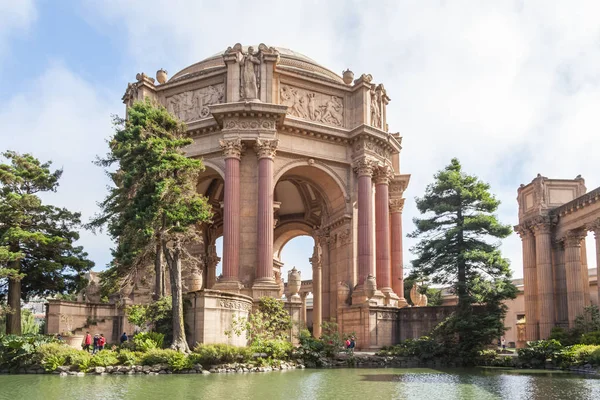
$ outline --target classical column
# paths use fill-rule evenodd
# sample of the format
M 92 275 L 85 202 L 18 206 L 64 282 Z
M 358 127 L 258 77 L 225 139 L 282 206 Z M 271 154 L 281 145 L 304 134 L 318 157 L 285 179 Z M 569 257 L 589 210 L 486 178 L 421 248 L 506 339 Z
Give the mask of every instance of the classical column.
M 535 249 L 538 298 L 537 296 L 539 327 L 539 338 L 544 340 L 548 338 L 555 323 L 554 291 L 552 265 L 551 223 L 549 219 L 544 219 L 539 221 L 534 225 L 535 241 Z
M 376 279 L 378 288 L 387 296 L 392 290 L 391 285 L 390 236 L 389 197 L 389 183 L 391 172 L 389 167 L 385 166 L 377 169 L 375 177 L 375 227 L 376 249 Z
M 390 199 L 391 241 L 391 265 L 392 287 L 395 294 L 399 297 L 398 304 L 399 307 L 404 307 L 408 305 L 404 295 L 403 266 L 403 258 L 402 215 L 405 200 L 401 198 L 397 198 L 395 199 Z
M 556 241 L 554 244 L 554 255 L 553 264 L 555 288 L 555 312 L 557 325 L 562 326 L 568 325 L 568 307 L 567 294 L 564 245 L 563 241 Z
M 303 323 L 306 328 L 307 322 L 307 315 L 306 304 L 306 300 L 308 293 L 309 292 L 302 292 L 300 293 L 302 305 L 301 308 L 301 314 L 300 316 Z
M 321 335 L 322 311 L 322 249 L 319 236 L 314 236 L 315 243 L 313 255 L 309 260 L 312 265 L 313 277 L 312 281 L 313 299 L 313 311 L 312 315 L 313 329 L 313 336 L 318 339 Z
M 535 239 L 533 234 L 529 228 L 525 226 L 518 226 L 517 231 L 522 240 L 523 256 L 524 299 L 525 303 L 526 327 L 526 340 L 531 341 L 538 340 L 539 338 L 537 299 L 538 292 L 537 285 L 536 262 L 536 254 Z
M 598 296 L 598 300 L 600 303 L 600 218 L 595 223 L 591 225 L 591 229 L 594 233 L 595 237 L 596 259 L 596 264 L 598 284 L 597 283 Z
M 590 304 L 589 280 L 589 276 L 587 256 L 587 248 L 586 239 L 587 235 L 582 238 L 581 244 L 581 259 L 582 277 L 583 283 L 582 281 L 584 292 L 584 300 L 585 306 L 589 306 Z
M 208 254 L 206 258 L 207 277 L 207 281 L 205 287 L 211 290 L 215 286 L 216 282 L 216 268 L 218 263 L 221 259 L 217 256 L 216 249 L 216 245 L 212 244 L 209 248 Z
M 240 138 L 225 140 L 220 140 L 220 145 L 223 150 L 225 158 L 225 179 L 223 221 L 223 276 L 215 286 L 215 288 L 227 290 L 239 290 L 241 286 L 239 280 L 239 260 L 240 238 L 240 167 L 241 155 L 244 149 L 244 146 Z
M 256 270 L 256 277 L 255 282 L 261 283 L 275 283 L 273 275 L 273 231 L 274 225 L 273 206 L 273 160 L 279 140 L 266 140 L 258 138 L 254 146 L 258 159 L 258 237 L 258 262 Z
M 569 326 L 573 328 L 575 318 L 579 315 L 583 314 L 585 302 L 581 264 L 581 240 L 585 236 L 585 232 L 581 230 L 568 231 L 565 241 L 566 275 L 568 307 L 568 316 Z
M 373 261 L 372 236 L 373 232 L 372 207 L 372 177 L 375 165 L 374 161 L 365 158 L 358 161 L 355 166 L 355 170 L 358 175 L 358 280 L 357 284 L 361 289 L 364 284 L 367 277 L 371 273 L 370 269 Z

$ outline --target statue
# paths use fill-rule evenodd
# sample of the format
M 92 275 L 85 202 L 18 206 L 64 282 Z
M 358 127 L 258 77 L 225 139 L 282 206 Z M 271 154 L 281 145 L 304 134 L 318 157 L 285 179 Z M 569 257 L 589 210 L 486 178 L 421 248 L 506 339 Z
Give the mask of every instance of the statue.
M 371 125 L 377 128 L 381 128 L 381 113 L 379 103 L 380 98 L 379 93 L 375 90 L 375 86 L 374 84 L 370 92 L 371 96 L 371 106 L 370 104 L 371 112 Z
M 248 100 L 259 99 L 260 63 L 261 65 L 260 53 L 254 53 L 254 48 L 250 45 L 246 54 L 242 53 L 242 57 L 239 62 L 241 67 L 241 98 Z
M 426 295 L 419 292 L 419 288 L 415 283 L 412 288 L 410 292 L 410 297 L 412 302 L 415 307 L 423 307 L 427 306 L 428 302 L 427 296 Z

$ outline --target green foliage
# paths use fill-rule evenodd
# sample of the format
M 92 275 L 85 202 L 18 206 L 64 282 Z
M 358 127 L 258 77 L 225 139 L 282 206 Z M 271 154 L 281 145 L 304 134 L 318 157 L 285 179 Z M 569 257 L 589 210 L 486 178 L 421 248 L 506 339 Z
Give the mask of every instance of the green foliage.
M 596 331 L 600 331 L 600 311 L 597 305 L 592 305 L 584 308 L 584 313 L 577 316 L 574 322 L 574 331 L 578 334 L 582 334 L 591 332 Z
M 427 336 L 424 336 L 418 339 L 408 339 L 400 343 L 400 344 L 384 348 L 378 352 L 378 355 L 387 356 L 414 357 L 423 361 L 427 361 L 442 356 L 444 349 L 435 339 Z
M 31 311 L 27 309 L 21 309 L 21 333 L 25 335 L 26 334 L 40 334 L 40 327 L 35 320 L 35 317 Z
M 140 351 L 145 352 L 155 349 L 159 349 L 163 347 L 163 344 L 165 335 L 161 333 L 155 332 L 143 332 L 135 335 L 133 339 L 133 343 L 135 344 L 135 348 Z
M 225 344 L 198 344 L 194 349 L 192 354 L 190 355 L 193 359 L 194 363 L 198 363 L 206 366 L 237 362 L 243 363 L 251 361 L 254 351 L 248 347 L 241 347 Z
M 114 366 L 119 364 L 118 352 L 109 350 L 103 350 L 98 352 L 92 357 L 90 367 L 101 367 Z
M 551 333 L 548 338 L 548 340 L 555 340 L 559 342 L 564 346 L 569 346 L 575 344 L 577 339 L 573 336 L 572 332 L 561 327 L 555 326 L 557 327 L 552 328 Z
M 56 293 L 71 292 L 82 288 L 86 282 L 82 275 L 91 269 L 94 263 L 87 259 L 87 255 L 80 246 L 75 246 L 75 242 L 79 239 L 80 215 L 66 209 L 44 204 L 38 194 L 42 192 L 55 192 L 63 170 L 50 171 L 51 162 L 42 163 L 30 154 L 21 155 L 13 151 L 8 151 L 2 154 L 8 163 L 0 164 L 0 278 L 7 278 L 9 285 L 0 285 L 0 298 L 6 296 L 11 307 L 19 317 L 20 307 L 20 298 L 25 299 L 35 295 L 44 296 Z M 20 329 L 19 318 L 8 317 L 7 322 L 7 332 L 18 334 Z
M 136 352 L 126 349 L 120 349 L 117 356 L 120 365 L 124 365 L 128 366 L 137 365 L 141 364 L 144 353 L 142 352 Z
M 344 349 L 344 341 L 340 335 L 337 323 L 328 321 L 324 321 L 321 325 L 322 328 L 321 341 L 323 344 L 323 350 L 326 356 L 332 358 L 338 354 L 340 350 Z
M 540 340 L 538 341 L 529 342 L 525 348 L 518 349 L 518 355 L 520 360 L 532 367 L 539 367 L 543 366 L 547 360 L 555 360 L 564 347 L 556 340 Z
M 589 361 L 592 365 L 599 366 L 600 366 L 600 348 L 594 350 L 589 357 Z
M 41 335 L 24 335 L 20 336 L 16 335 L 5 335 L 0 337 L 0 368 L 5 368 L 13 370 L 31 365 L 36 361 L 34 356 L 38 348 L 44 344 L 54 342 L 57 340 L 51 336 Z
M 507 237 L 511 232 L 511 227 L 500 223 L 494 214 L 500 203 L 489 191 L 490 186 L 474 176 L 464 173 L 458 159 L 452 159 L 451 164 L 435 175 L 435 182 L 427 187 L 424 197 L 416 199 L 417 207 L 424 217 L 414 219 L 417 229 L 409 236 L 422 239 L 412 250 L 418 257 L 412 261 L 414 277 L 428 277 L 432 283 L 450 286 L 458 298 L 457 312 L 435 330 L 438 341 L 455 349 L 454 356 L 459 357 L 466 363 L 472 363 L 486 344 L 506 331 L 502 322 L 507 310 L 504 300 L 515 298 L 517 291 L 510 279 L 511 273 L 507 259 L 503 258 L 499 250 L 499 243 L 492 244 L 489 240 Z M 483 305 L 484 311 L 480 314 L 475 312 L 473 305 Z
M 594 345 L 577 344 L 575 345 L 566 347 L 559 351 L 554 355 L 553 360 L 558 366 L 565 368 L 586 364 L 591 362 L 591 357 L 595 350 L 599 350 L 600 346 Z
M 554 339 L 559 341 L 564 346 L 568 346 L 578 344 L 600 344 L 600 312 L 597 305 L 592 305 L 584 308 L 584 313 L 576 317 L 573 329 L 567 330 L 561 327 L 554 327 L 551 332 L 549 339 Z
M 317 366 L 321 366 L 321 361 L 320 359 L 324 352 L 325 347 L 323 341 L 318 339 L 314 338 L 308 329 L 301 329 L 298 336 L 299 346 L 295 351 L 295 357 L 316 365 Z
M 133 324 L 140 327 L 146 327 L 150 326 L 155 332 L 163 334 L 163 341 L 170 342 L 172 338 L 172 300 L 170 296 L 163 297 L 158 300 L 146 305 L 129 305 L 126 310 L 128 321 Z M 156 347 L 160 348 L 164 345 L 161 342 L 161 345 Z
M 600 331 L 596 331 L 594 332 L 584 333 L 581 337 L 580 343 L 584 344 L 589 345 L 600 345 Z
M 247 335 L 250 347 L 256 352 L 270 355 L 270 357 L 278 358 L 285 354 L 289 355 L 291 348 L 284 343 L 289 342 L 289 333 L 292 327 L 292 323 L 290 315 L 283 307 L 283 302 L 274 298 L 266 297 L 262 297 L 259 301 L 258 309 L 253 312 L 247 319 L 244 318 L 234 319 L 232 323 L 231 329 L 226 332 L 227 335 L 235 334 L 239 336 L 245 331 Z
M 408 276 L 404 278 L 404 291 L 406 295 L 406 299 L 409 304 L 414 305 L 411 298 L 407 295 L 411 290 L 415 282 L 419 287 L 419 293 L 426 295 L 428 300 L 428 306 L 438 306 L 442 305 L 442 290 L 431 287 L 429 283 L 428 277 L 418 276 L 413 270 Z

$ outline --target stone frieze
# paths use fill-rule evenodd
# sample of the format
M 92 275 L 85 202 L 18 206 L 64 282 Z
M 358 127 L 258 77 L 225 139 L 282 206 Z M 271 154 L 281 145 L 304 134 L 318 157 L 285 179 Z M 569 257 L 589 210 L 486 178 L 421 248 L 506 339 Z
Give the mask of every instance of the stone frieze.
M 188 122 L 208 117 L 210 113 L 208 106 L 210 105 L 223 103 L 225 98 L 225 85 L 223 83 L 205 87 L 200 89 L 184 92 L 171 96 L 166 99 L 166 107 L 169 112 L 184 122 Z
M 343 126 L 344 112 L 343 99 L 337 96 L 324 94 L 293 87 L 289 85 L 282 84 L 280 91 L 281 104 L 288 106 L 287 114 L 300 118 L 321 123 L 340 127 Z

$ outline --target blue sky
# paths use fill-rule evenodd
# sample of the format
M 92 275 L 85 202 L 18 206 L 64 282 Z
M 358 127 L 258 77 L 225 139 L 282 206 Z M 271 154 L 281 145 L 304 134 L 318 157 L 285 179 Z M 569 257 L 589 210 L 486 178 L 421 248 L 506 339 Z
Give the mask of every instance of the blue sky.
M 85 219 L 93 215 L 108 183 L 101 170 L 90 163 L 95 156 L 107 152 L 105 141 L 111 133 L 110 114 L 124 114 L 121 99 L 127 84 L 141 71 L 151 76 L 161 67 L 172 73 L 237 43 L 247 44 L 264 43 L 298 50 L 338 73 L 349 66 L 356 74 L 369 73 L 385 86 L 392 100 L 388 108 L 390 130 L 403 134 L 402 172 L 412 174 L 405 211 L 405 233 L 414 229 L 410 219 L 417 215 L 413 197 L 421 195 L 434 174 L 456 156 L 468 171 L 489 182 L 502 203 L 498 214 L 504 223 L 517 223 L 516 190 L 520 183 L 528 183 L 539 172 L 548 177 L 572 178 L 581 173 L 590 190 L 600 185 L 597 169 L 597 149 L 600 144 L 600 26 L 597 22 L 600 4 L 595 1 L 391 1 L 317 1 L 287 2 L 265 1 L 141 1 L 119 0 L 96 1 L 0 0 L 0 137 L 3 148 L 31 152 L 43 160 L 50 159 L 65 170 L 59 193 L 47 196 L 53 203 L 82 211 Z M 304 277 L 310 276 L 308 260 L 312 253 L 310 237 L 292 240 L 283 251 L 285 265 L 301 267 Z M 110 260 L 108 237 L 83 232 L 81 241 L 99 268 Z M 510 258 L 516 276 L 521 276 L 520 239 L 515 234 L 503 241 L 502 250 Z M 411 239 L 405 242 L 405 262 L 410 260 Z M 591 266 L 594 246 L 590 235 L 588 247 Z

